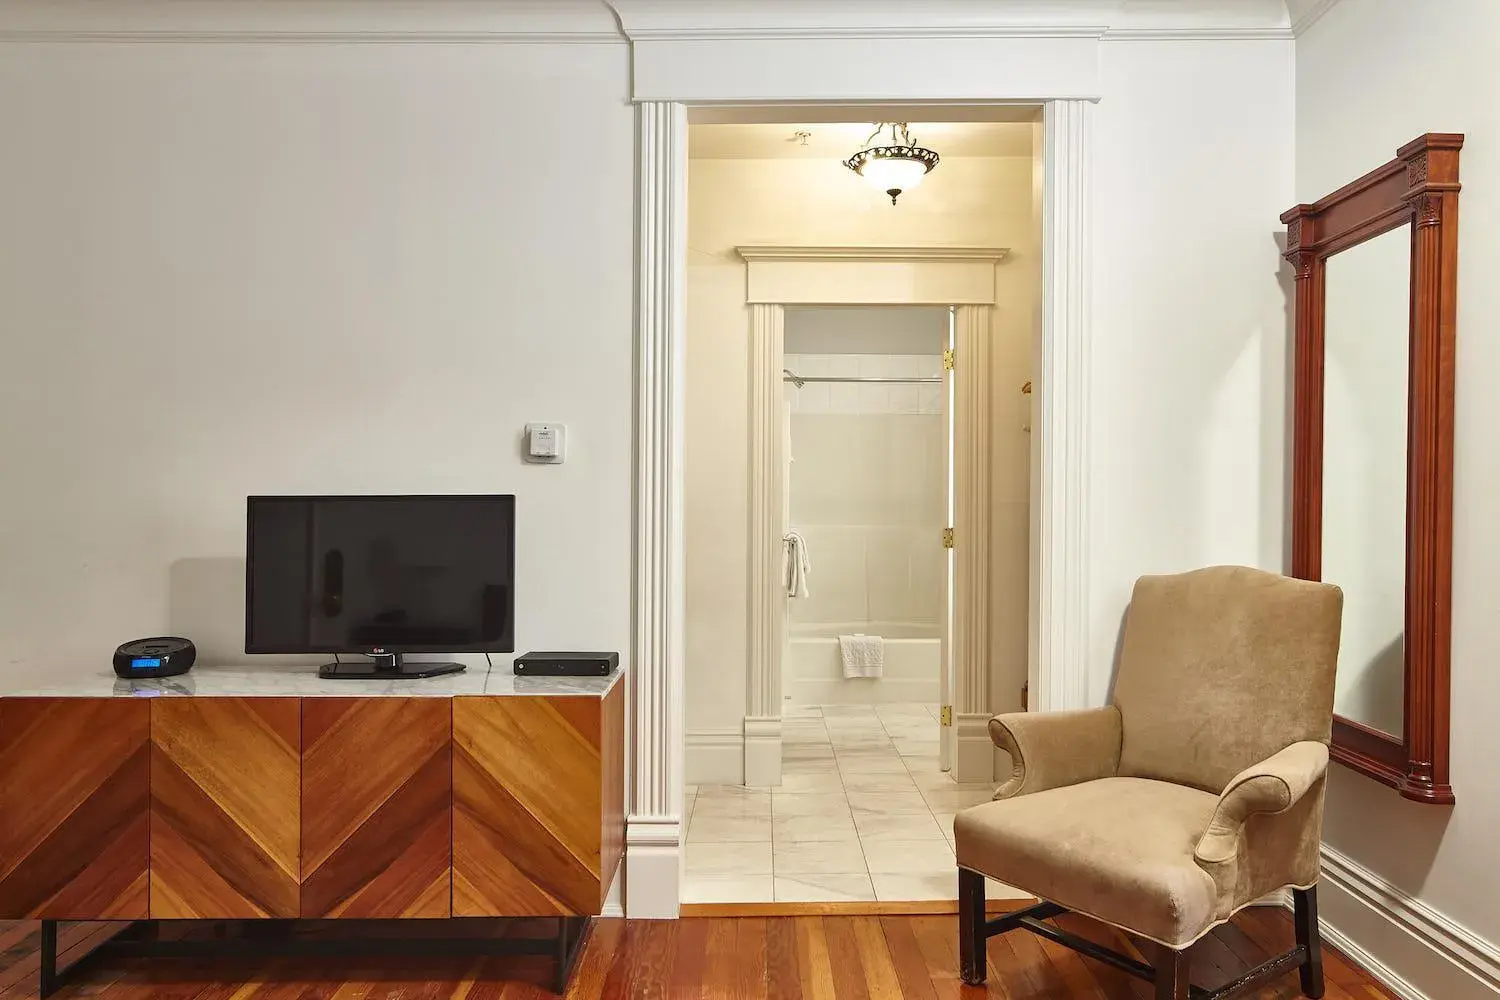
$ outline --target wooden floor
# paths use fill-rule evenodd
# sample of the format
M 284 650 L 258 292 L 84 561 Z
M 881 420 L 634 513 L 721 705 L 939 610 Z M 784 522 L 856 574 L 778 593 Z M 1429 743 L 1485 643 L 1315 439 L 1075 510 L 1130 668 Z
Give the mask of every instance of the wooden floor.
M 994 998 L 1066 1000 L 1149 1000 L 1146 985 L 1022 931 L 990 939 L 988 988 L 965 988 L 957 978 L 955 916 L 707 917 L 666 922 L 608 920 L 597 922 L 568 996 L 572 998 L 805 998 L 811 1000 Z M 55 994 L 59 998 L 94 997 L 109 1000 L 420 1000 L 534 1000 L 549 997 L 550 961 L 539 959 L 298 959 L 264 961 L 155 959 L 96 966 L 88 978 Z M 1285 912 L 1263 908 L 1248 911 L 1194 947 L 1194 983 L 1214 987 L 1292 943 L 1292 929 Z M 36 996 L 38 924 L 0 924 L 0 1000 L 27 1000 Z M 1329 1000 L 1385 1000 L 1391 995 L 1330 949 L 1325 956 Z M 63 925 L 64 965 L 112 930 L 101 925 Z M 1077 917 L 1062 917 L 1061 925 L 1132 954 L 1140 953 L 1114 932 Z M 1295 974 L 1253 995 L 1259 998 L 1299 998 Z

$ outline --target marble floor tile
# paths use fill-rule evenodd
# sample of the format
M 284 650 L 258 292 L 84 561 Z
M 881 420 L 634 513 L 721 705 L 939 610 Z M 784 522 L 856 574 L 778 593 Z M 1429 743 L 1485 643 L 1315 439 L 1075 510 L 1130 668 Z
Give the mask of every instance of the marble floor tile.
M 686 903 L 737 903 L 774 902 L 773 876 L 767 875 L 698 875 L 684 876 L 682 890 L 682 901 Z
M 756 818 L 765 819 L 771 815 L 771 798 L 769 794 L 754 798 L 725 798 L 700 795 L 695 800 L 694 815 L 700 817 L 741 818 L 751 819 Z
M 942 830 L 930 813 L 914 814 L 895 814 L 884 812 L 867 812 L 854 810 L 853 821 L 860 840 L 865 843 L 877 840 L 929 840 L 943 838 Z
M 858 839 L 857 831 L 851 816 L 846 814 L 834 816 L 826 815 L 795 815 L 775 817 L 771 820 L 772 839 L 774 843 L 792 843 L 808 841 L 846 841 Z
M 821 707 L 804 705 L 787 705 L 783 706 L 783 719 L 804 719 L 808 718 L 821 719 L 823 715 Z
M 926 801 L 934 812 L 956 812 L 974 805 L 979 805 L 993 800 L 993 790 L 987 787 L 973 789 L 928 789 L 923 792 Z
M 790 766 L 795 765 L 799 767 L 806 765 L 808 769 L 816 769 L 816 765 L 832 766 L 835 761 L 835 754 L 831 744 L 792 744 L 783 747 L 783 772 Z
M 844 793 L 840 792 L 781 793 L 773 796 L 771 813 L 774 818 L 790 816 L 826 816 L 832 818 L 842 818 L 850 816 L 851 806 Z
M 1032 894 L 994 879 L 986 877 L 986 900 L 1015 899 L 1031 899 L 1035 898 Z
M 816 772 L 789 771 L 783 766 L 782 784 L 773 790 L 773 799 L 780 794 L 835 793 L 842 795 L 848 784 L 835 767 Z
M 911 739 L 893 739 L 893 743 L 898 753 L 904 756 L 936 756 L 939 752 L 939 743 L 935 736 Z
M 825 705 L 820 707 L 824 719 L 861 718 L 867 718 L 872 719 L 876 717 L 875 706 L 871 705 L 849 704 L 845 705 Z
M 955 868 L 944 872 L 918 873 L 872 873 L 871 877 L 877 901 L 885 902 L 909 902 L 939 900 L 952 900 L 957 898 L 957 872 Z
M 697 794 L 702 800 L 721 799 L 754 799 L 767 797 L 769 793 L 766 789 L 750 787 L 743 785 L 699 785 Z
M 772 839 L 772 819 L 768 816 L 763 818 L 717 817 L 701 815 L 695 805 L 695 814 L 688 826 L 687 839 L 689 847 L 698 842 L 731 843 L 768 842 Z
M 847 794 L 849 805 L 854 809 L 869 812 L 930 815 L 931 809 L 920 793 L 913 790 L 909 792 L 868 791 L 852 791 Z
M 909 774 L 892 772 L 851 772 L 841 777 L 841 788 L 849 793 L 860 792 L 920 793 L 920 789 Z
M 910 841 L 904 840 L 883 840 L 877 839 L 861 842 L 868 869 L 873 873 L 905 873 L 909 874 L 942 873 L 952 874 L 956 869 L 954 853 L 945 839 L 937 837 L 932 839 Z
M 685 875 L 763 875 L 772 873 L 772 844 L 768 841 L 763 843 L 721 843 L 705 842 L 689 843 L 685 851 Z
M 871 877 L 867 874 L 840 873 L 836 874 L 806 874 L 794 876 L 775 876 L 773 893 L 775 902 L 818 902 L 875 901 L 875 896 Z
M 837 765 L 842 773 L 864 773 L 909 774 L 898 755 L 891 753 L 862 753 L 856 750 L 838 755 Z
M 865 870 L 866 863 L 861 843 L 856 838 L 851 840 L 821 841 L 774 842 L 772 846 L 772 872 L 778 875 L 812 874 L 841 871 L 848 872 Z

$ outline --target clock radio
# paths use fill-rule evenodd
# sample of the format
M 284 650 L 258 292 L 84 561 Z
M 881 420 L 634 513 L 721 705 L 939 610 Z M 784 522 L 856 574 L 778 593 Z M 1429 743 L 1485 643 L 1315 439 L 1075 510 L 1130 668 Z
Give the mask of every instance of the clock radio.
M 195 645 L 189 640 L 179 637 L 153 637 L 134 640 L 121 645 L 114 653 L 113 664 L 115 673 L 122 678 L 142 678 L 165 677 L 186 673 L 194 663 L 196 655 Z

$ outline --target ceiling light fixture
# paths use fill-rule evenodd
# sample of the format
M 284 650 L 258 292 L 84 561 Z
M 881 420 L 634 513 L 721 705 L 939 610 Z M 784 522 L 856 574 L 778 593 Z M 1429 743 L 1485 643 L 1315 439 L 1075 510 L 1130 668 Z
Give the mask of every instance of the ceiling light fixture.
M 916 187 L 939 162 L 939 156 L 935 151 L 917 145 L 910 135 L 907 123 L 876 123 L 875 129 L 864 143 L 865 147 L 845 161 L 845 165 L 890 197 L 893 205 L 903 191 Z M 873 145 L 887 127 L 890 131 L 890 143 L 886 145 Z

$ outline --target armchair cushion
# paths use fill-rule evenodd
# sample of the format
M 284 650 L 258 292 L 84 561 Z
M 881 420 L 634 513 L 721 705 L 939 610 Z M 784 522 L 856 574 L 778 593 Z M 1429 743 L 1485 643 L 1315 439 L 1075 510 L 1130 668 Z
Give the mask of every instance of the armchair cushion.
M 1111 705 L 1103 708 L 1053 713 L 1015 713 L 996 716 L 989 723 L 989 733 L 994 744 L 1008 753 L 1012 764 L 1012 777 L 1000 786 L 994 797 L 1000 799 L 1115 776 L 1121 750 L 1121 722 L 1119 710 Z
M 1220 894 L 1215 879 L 1194 860 L 1194 850 L 1217 805 L 1217 796 L 1188 786 L 1139 778 L 1109 777 L 983 804 L 960 812 L 954 821 L 957 864 L 1176 949 L 1191 943 L 1218 920 Z

